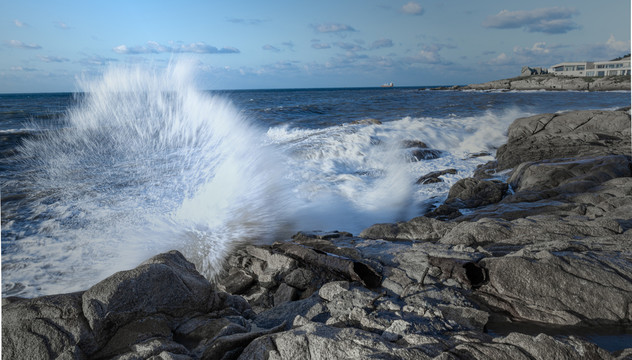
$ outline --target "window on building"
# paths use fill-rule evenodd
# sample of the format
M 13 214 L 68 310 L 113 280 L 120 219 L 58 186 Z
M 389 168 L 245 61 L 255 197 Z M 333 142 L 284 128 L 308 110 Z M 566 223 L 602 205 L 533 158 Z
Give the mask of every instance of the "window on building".
M 557 66 L 559 67 L 554 67 L 554 71 L 564 71 L 564 66 Z
M 605 71 L 598 71 L 597 74 L 597 76 L 603 76 L 605 75 Z
M 588 76 L 594 76 L 594 71 L 589 71 L 585 74 Z
M 576 69 L 579 71 L 581 71 L 585 70 L 585 66 L 583 65 L 578 65 Z

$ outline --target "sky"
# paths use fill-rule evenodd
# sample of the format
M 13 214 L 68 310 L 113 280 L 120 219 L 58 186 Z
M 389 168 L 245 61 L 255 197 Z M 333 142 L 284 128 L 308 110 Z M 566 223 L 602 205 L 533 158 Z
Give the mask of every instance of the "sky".
M 0 93 L 77 91 L 77 79 L 97 76 L 110 66 L 143 66 L 159 68 L 183 57 L 195 64 L 197 86 L 205 90 L 295 88 L 370 87 L 393 81 L 396 86 L 421 86 L 467 84 L 518 76 L 523 65 L 547 67 L 565 61 L 609 60 L 630 53 L 630 0 L 515 1 L 511 0 L 409 0 L 227 1 L 206 0 L 150 1 L 117 0 L 101 1 L 0 0 Z

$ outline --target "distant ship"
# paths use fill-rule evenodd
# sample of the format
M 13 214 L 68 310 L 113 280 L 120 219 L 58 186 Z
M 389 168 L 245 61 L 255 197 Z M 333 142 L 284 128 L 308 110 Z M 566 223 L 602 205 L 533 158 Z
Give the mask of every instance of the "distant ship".
M 386 88 L 393 87 L 394 87 L 394 86 L 393 82 L 389 82 L 391 83 L 387 83 L 380 86 Z

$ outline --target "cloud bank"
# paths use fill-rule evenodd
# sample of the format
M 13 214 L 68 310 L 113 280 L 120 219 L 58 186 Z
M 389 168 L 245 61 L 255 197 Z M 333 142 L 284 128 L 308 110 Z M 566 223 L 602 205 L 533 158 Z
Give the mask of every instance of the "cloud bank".
M 39 49 L 43 48 L 39 45 L 35 44 L 27 44 L 21 41 L 17 40 L 9 40 L 5 42 L 6 46 L 14 48 L 28 49 L 33 50 Z
M 539 32 L 551 34 L 559 34 L 568 32 L 580 27 L 573 21 L 569 18 L 579 13 L 574 8 L 556 7 L 552 8 L 544 8 L 532 10 L 521 10 L 515 11 L 501 10 L 498 14 L 490 16 L 483 22 L 483 26 L 487 28 L 508 29 L 522 28 L 529 32 Z
M 240 53 L 240 51 L 233 47 L 224 47 L 220 49 L 202 42 L 198 42 L 186 44 L 163 45 L 153 41 L 149 41 L 145 46 L 134 46 L 120 45 L 113 48 L 113 51 L 119 54 L 131 55 L 142 54 L 178 53 L 214 54 L 227 54 Z

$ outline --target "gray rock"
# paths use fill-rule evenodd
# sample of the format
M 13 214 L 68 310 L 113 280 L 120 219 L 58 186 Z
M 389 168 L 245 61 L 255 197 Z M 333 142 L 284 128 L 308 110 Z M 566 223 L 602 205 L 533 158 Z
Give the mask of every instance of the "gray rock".
M 220 283 L 223 287 L 226 292 L 233 294 L 242 294 L 246 292 L 250 287 L 254 285 L 256 281 L 254 277 L 242 270 L 237 268 L 231 268 L 227 276 L 223 277 Z
M 442 153 L 440 150 L 430 149 L 416 149 L 409 151 L 408 161 L 415 162 L 425 160 L 432 160 L 441 157 Z
M 479 84 L 473 84 L 458 88 L 464 90 L 552 90 L 557 91 L 561 90 L 598 91 L 623 90 L 630 90 L 630 76 L 610 76 L 597 78 L 585 77 L 556 76 L 552 74 L 532 74 L 531 68 L 525 70 L 524 67 L 522 76 L 508 79 L 497 80 Z
M 603 156 L 605 157 L 567 160 L 548 160 L 522 163 L 513 172 L 509 182 L 515 191 L 540 191 L 565 186 L 557 192 L 583 192 L 595 186 L 614 178 L 631 176 L 630 159 L 623 155 Z
M 206 315 L 191 319 L 178 326 L 174 334 L 180 343 L 191 349 L 197 347 L 200 342 L 205 339 L 212 339 L 222 332 L 222 330 L 233 323 L 226 318 L 218 318 Z
M 178 358 L 189 358 L 189 351 L 182 345 L 169 339 L 161 338 L 150 338 L 150 339 L 134 344 L 130 346 L 130 351 L 115 357 L 116 359 L 125 360 L 147 359 L 156 356 L 161 356 L 160 354 L 166 353 L 182 355 Z
M 403 140 L 401 143 L 401 147 L 404 148 L 428 148 L 427 144 L 421 141 L 417 140 Z
M 209 347 L 204 352 L 200 358 L 206 360 L 217 359 L 232 359 L 236 358 L 242 354 L 242 350 L 254 340 L 265 335 L 272 334 L 281 331 L 285 328 L 286 324 L 281 324 L 280 326 L 270 329 L 253 332 L 232 334 L 218 337 L 212 341 Z
M 296 300 L 299 293 L 297 289 L 285 283 L 282 283 L 277 290 L 274 295 L 274 307 L 284 303 Z
M 493 359 L 548 359 L 553 360 L 562 359 L 566 360 L 579 359 L 612 359 L 611 355 L 606 351 L 592 344 L 572 336 L 564 339 L 557 339 L 544 334 L 533 336 L 517 333 L 512 333 L 504 337 L 494 339 L 492 342 L 486 342 L 472 341 L 459 344 L 455 348 L 450 350 L 450 353 L 455 354 L 460 358 Z
M 374 270 L 371 266 L 362 262 L 344 258 L 337 256 L 331 256 L 314 250 L 307 247 L 289 243 L 279 243 L 274 246 L 287 254 L 300 259 L 311 266 L 315 266 L 329 272 L 341 275 L 351 280 L 360 282 L 370 288 L 379 286 L 381 281 L 381 277 L 378 272 Z
M 401 240 L 435 241 L 440 239 L 454 225 L 431 218 L 425 217 L 416 217 L 407 222 L 403 222 L 394 224 L 376 224 L 362 231 L 359 235 L 361 238 L 372 239 Z
M 629 113 L 622 111 L 605 111 L 592 110 L 588 111 L 576 111 L 559 114 L 543 114 L 515 120 L 509 128 L 507 144 L 501 146 L 498 150 L 496 155 L 499 169 L 513 168 L 523 162 L 537 161 L 562 158 L 592 157 L 615 154 L 630 155 L 631 126 Z
M 416 182 L 416 184 L 429 184 L 433 183 L 442 182 L 443 180 L 439 177 L 448 174 L 456 174 L 458 170 L 454 169 L 447 169 L 445 170 L 431 172 L 419 178 Z
M 458 181 L 451 187 L 445 203 L 449 205 L 466 207 L 467 208 L 473 208 L 499 202 L 501 200 L 508 188 L 507 184 L 501 182 L 495 181 L 482 180 L 473 178 L 466 178 Z
M 632 259 L 628 256 L 613 253 L 601 255 L 593 252 L 559 252 L 541 251 L 536 253 L 483 259 L 480 263 L 489 273 L 489 282 L 481 287 L 476 293 L 488 306 L 508 312 L 515 318 L 543 323 L 561 325 L 591 325 L 632 324 L 632 318 L 629 307 L 632 302 Z
M 315 274 L 311 271 L 307 269 L 299 268 L 294 270 L 285 277 L 283 281 L 287 284 L 295 288 L 302 290 L 306 290 L 311 283 L 314 278 L 315 278 Z
M 151 258 L 133 270 L 119 272 L 102 281 L 83 293 L 82 298 L 83 313 L 96 337 L 101 339 L 109 337 L 124 325 L 138 319 L 158 313 L 176 317 L 183 316 L 192 312 L 208 312 L 213 306 L 212 299 L 213 289 L 211 284 L 195 270 L 195 266 L 189 262 L 176 250 Z
M 17 301 L 2 306 L 2 346 L 3 358 L 10 359 L 44 359 L 67 358 L 80 359 L 97 350 L 97 345 L 88 323 L 82 315 L 81 304 L 81 293 L 55 295 Z
M 103 348 L 91 356 L 93 358 L 109 358 L 127 353 L 135 344 L 139 344 L 154 338 L 170 338 L 172 334 L 168 323 L 164 317 L 158 316 L 150 316 L 152 317 L 143 318 L 129 323 L 121 327 L 112 337 Z M 183 353 L 189 352 L 185 350 Z
M 303 326 L 284 332 L 259 338 L 254 341 L 244 350 L 239 359 L 262 359 L 266 358 L 283 359 L 361 359 L 368 358 L 391 359 L 431 359 L 421 349 L 413 348 L 405 348 L 384 339 L 380 335 L 353 328 L 339 328 L 312 322 Z
M 594 81 L 589 84 L 589 90 L 594 91 L 603 91 L 630 90 L 631 85 L 629 76 L 607 76 L 605 77 L 595 78 Z
M 284 303 L 280 305 L 264 311 L 258 314 L 254 320 L 254 323 L 261 328 L 271 328 L 281 325 L 282 323 L 291 324 L 295 317 L 300 315 L 310 320 L 322 315 L 327 311 L 321 304 L 321 300 L 319 296 L 315 294 L 310 297 L 305 299 Z
M 622 233 L 623 229 L 617 221 L 611 219 L 601 218 L 593 220 L 583 217 L 568 218 L 556 216 L 535 216 L 526 218 L 509 221 L 501 219 L 484 218 L 474 222 L 461 222 L 439 241 L 444 244 L 474 246 L 485 246 L 493 244 L 504 244 L 521 245 L 537 243 L 547 244 L 547 242 L 580 240 L 587 237 L 608 236 Z
M 445 204 L 441 204 L 436 208 L 431 211 L 427 212 L 424 216 L 437 219 L 443 221 L 455 219 L 463 215 L 458 208 Z

